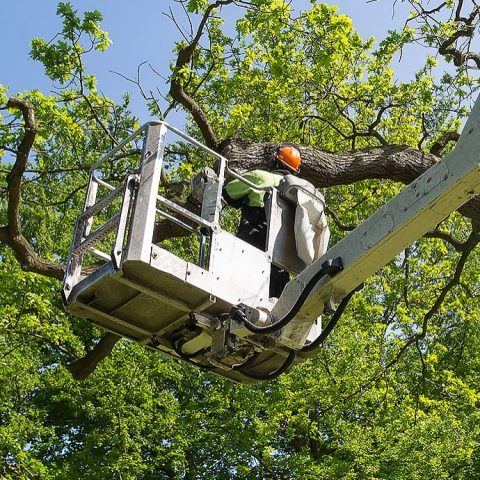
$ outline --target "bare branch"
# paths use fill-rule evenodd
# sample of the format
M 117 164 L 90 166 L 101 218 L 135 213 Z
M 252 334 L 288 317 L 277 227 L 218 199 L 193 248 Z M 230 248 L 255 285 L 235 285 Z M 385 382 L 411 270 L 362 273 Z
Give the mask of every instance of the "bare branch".
M 205 11 L 195 35 L 191 42 L 179 51 L 175 67 L 175 73 L 172 77 L 170 89 L 169 93 L 174 100 L 182 105 L 190 113 L 197 124 L 204 138 L 206 145 L 215 150 L 219 142 L 209 122 L 206 114 L 199 104 L 185 91 L 182 82 L 179 78 L 177 73 L 191 62 L 195 50 L 203 33 L 203 31 L 212 12 L 217 7 L 230 4 L 234 0 L 218 0 L 214 3 L 209 5 Z
M 17 150 L 11 148 L 3 145 L 0 145 L 0 150 L 6 151 L 12 153 L 16 155 L 17 154 Z
M 480 241 L 479 233 L 474 230 L 465 243 L 462 253 L 458 262 L 453 276 L 449 282 L 445 285 L 430 310 L 425 314 L 422 325 L 422 330 L 411 340 L 414 341 L 423 337 L 427 334 L 428 321 L 437 313 L 447 294 L 456 286 L 460 284 L 460 278 L 467 260 L 470 254 Z
M 8 194 L 7 217 L 8 224 L 0 228 L 0 240 L 7 244 L 14 252 L 16 258 L 25 270 L 41 274 L 51 278 L 63 279 L 63 267 L 57 263 L 49 261 L 38 256 L 31 245 L 22 234 L 20 217 L 21 191 L 23 176 L 27 167 L 28 157 L 35 140 L 37 129 L 33 107 L 24 100 L 17 97 L 12 97 L 8 100 L 7 107 L 21 110 L 25 126 L 25 132 L 17 151 L 15 163 L 7 176 L 7 188 Z
M 109 130 L 105 125 L 99 116 L 98 113 L 88 97 L 85 93 L 84 89 L 83 70 L 83 65 L 81 59 L 81 55 L 86 53 L 89 51 L 85 51 L 81 54 L 77 48 L 73 48 L 76 54 L 77 65 L 79 74 L 80 94 L 86 103 L 92 114 L 95 120 L 105 133 L 112 141 L 113 145 L 117 145 L 118 142 L 116 140 Z M 72 43 L 72 46 L 75 47 L 76 43 L 79 39 L 69 38 Z M 92 42 L 92 50 L 94 46 Z
M 338 228 L 342 231 L 351 231 L 355 229 L 357 225 L 347 225 L 342 222 L 341 221 L 335 211 L 326 206 L 325 209 L 326 213 L 333 219 Z
M 84 380 L 93 372 L 99 363 L 111 353 L 114 347 L 121 337 L 112 333 L 106 333 L 100 340 L 94 348 L 83 357 L 72 362 L 68 368 L 74 378 L 78 380 Z

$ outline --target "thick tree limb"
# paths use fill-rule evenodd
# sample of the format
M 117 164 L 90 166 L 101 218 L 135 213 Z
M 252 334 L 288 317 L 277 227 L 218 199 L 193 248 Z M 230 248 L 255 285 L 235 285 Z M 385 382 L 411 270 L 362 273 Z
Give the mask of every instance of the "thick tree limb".
M 308 180 L 318 188 L 324 188 L 339 185 L 343 185 L 369 179 L 387 179 L 409 184 L 439 160 L 437 156 L 416 149 L 405 145 L 388 145 L 377 147 L 370 147 L 350 152 L 331 153 L 319 150 L 312 147 L 299 147 L 303 160 L 300 176 Z M 258 143 L 236 138 L 230 138 L 220 144 L 219 151 L 228 158 L 231 167 L 240 171 L 255 168 L 266 168 L 267 161 L 273 154 L 279 143 Z M 476 196 L 460 208 L 459 212 L 473 221 L 474 225 L 480 225 L 480 197 Z
M 10 97 L 6 107 L 19 109 L 22 113 L 25 125 L 25 133 L 18 148 L 14 165 L 7 177 L 9 200 L 7 210 L 7 214 L 9 231 L 12 235 L 19 234 L 21 231 L 19 212 L 21 200 L 21 185 L 27 165 L 29 154 L 35 140 L 37 129 L 33 108 L 31 105 L 17 97 Z
M 298 146 L 302 156 L 302 167 L 300 176 L 307 179 L 319 188 L 348 184 L 367 179 L 388 179 L 405 183 L 409 183 L 438 161 L 438 157 L 421 151 L 405 145 L 390 145 L 378 147 L 370 147 L 349 152 L 330 153 L 312 147 Z M 255 168 L 266 168 L 267 162 L 273 155 L 279 144 L 270 142 L 258 143 L 236 138 L 230 138 L 220 144 L 220 152 L 229 159 L 229 166 L 240 171 Z
M 7 216 L 8 224 L 0 228 L 0 240 L 10 246 L 23 269 L 52 278 L 62 279 L 64 271 L 60 264 L 42 258 L 36 253 L 31 245 L 22 234 L 20 215 L 21 195 L 21 188 L 24 174 L 27 167 L 28 158 L 36 137 L 37 128 L 33 108 L 29 103 L 17 97 L 10 97 L 6 107 L 20 110 L 24 119 L 25 132 L 16 152 L 16 159 L 12 168 L 7 177 L 7 189 L 8 193 Z
M 63 268 L 60 264 L 46 260 L 37 255 L 33 248 L 23 235 L 13 235 L 9 230 L 8 226 L 0 228 L 0 242 L 3 242 L 12 249 L 23 270 L 43 275 L 50 278 L 55 278 L 59 280 L 63 279 L 64 272 Z
M 112 333 L 106 333 L 100 340 L 95 347 L 91 350 L 83 357 L 72 362 L 68 367 L 69 370 L 74 378 L 78 380 L 84 380 L 94 371 L 98 364 L 111 353 L 114 347 L 121 337 Z
M 20 216 L 21 194 L 22 179 L 27 167 L 29 155 L 34 143 L 37 130 L 33 107 L 25 101 L 16 97 L 10 97 L 6 107 L 19 109 L 22 113 L 25 125 L 25 133 L 16 152 L 16 160 L 11 170 L 7 176 L 8 201 L 7 210 L 8 225 L 0 227 L 0 241 L 8 245 L 13 251 L 23 269 L 49 277 L 61 280 L 64 274 L 63 268 L 60 264 L 46 260 L 37 255 L 30 243 L 23 237 Z M 121 337 L 108 332 L 86 356 L 72 363 L 70 369 L 75 378 L 85 378 L 94 370 L 98 363 L 110 353 L 116 343 Z

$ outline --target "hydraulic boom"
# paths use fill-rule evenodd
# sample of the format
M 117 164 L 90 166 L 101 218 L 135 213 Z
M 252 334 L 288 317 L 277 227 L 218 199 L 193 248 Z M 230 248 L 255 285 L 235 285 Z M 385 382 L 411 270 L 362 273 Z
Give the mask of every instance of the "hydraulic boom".
M 306 337 L 314 321 L 322 312 L 325 302 L 332 300 L 336 303 L 411 244 L 442 221 L 480 191 L 480 100 L 477 100 L 455 149 L 448 155 L 440 160 L 390 201 L 384 205 L 354 230 L 331 248 L 318 260 L 308 267 L 287 285 L 278 302 L 273 308 L 269 317 L 269 323 L 275 323 L 288 314 L 305 287 L 326 261 L 341 258 L 344 267 L 333 276 L 325 276 L 312 289 L 307 299 L 293 319 L 282 331 L 279 339 L 281 343 L 291 348 L 298 349 L 302 348 Z M 261 313 L 247 308 L 248 314 L 252 320 L 263 317 Z

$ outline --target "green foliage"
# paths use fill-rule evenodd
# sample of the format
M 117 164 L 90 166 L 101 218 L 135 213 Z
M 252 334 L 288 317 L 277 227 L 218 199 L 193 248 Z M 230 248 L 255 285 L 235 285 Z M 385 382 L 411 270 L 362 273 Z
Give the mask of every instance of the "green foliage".
M 198 13 L 205 9 L 209 5 L 209 1 L 207 0 L 188 0 L 187 7 L 187 11 L 191 13 Z
M 480 477 L 480 381 L 479 254 L 472 252 L 460 279 L 424 328 L 426 315 L 454 273 L 460 254 L 449 244 L 436 239 L 421 239 L 371 279 L 354 299 L 319 355 L 272 382 L 251 387 L 233 384 L 123 340 L 86 382 L 74 382 L 65 365 L 93 347 L 102 333 L 86 322 L 63 313 L 57 282 L 21 270 L 7 246 L 0 249 L 0 479 L 168 479 L 252 479 L 275 478 L 304 479 L 470 479 Z M 435 78 L 436 60 L 427 56 L 424 67 L 407 82 L 397 81 L 392 62 L 414 38 L 411 28 L 392 33 L 376 47 L 374 39 L 362 40 L 350 19 L 331 6 L 313 2 L 311 8 L 294 19 L 286 1 L 255 0 L 236 24 L 235 39 L 226 34 L 218 17 L 209 23 L 211 48 L 198 50 L 190 67 L 180 73 L 185 87 L 205 110 L 220 139 L 234 134 L 259 141 L 291 140 L 335 151 L 390 142 L 427 147 L 444 131 L 457 129 L 466 111 L 462 105 L 471 85 L 468 78 L 451 73 Z M 110 40 L 100 26 L 101 16 L 96 10 L 79 17 L 69 4 L 59 3 L 58 12 L 64 26 L 54 41 L 33 40 L 31 56 L 43 63 L 47 76 L 66 87 L 52 96 L 35 90 L 20 94 L 34 106 L 39 130 L 23 184 L 21 211 L 23 233 L 44 258 L 65 260 L 74 220 L 82 202 L 87 169 L 113 144 L 103 126 L 120 140 L 139 124 L 128 110 L 128 95 L 119 105 L 97 93 L 95 77 L 84 70 L 86 51 L 106 49 Z M 328 189 L 327 202 L 344 224 L 357 224 L 402 187 L 391 182 L 364 182 Z M 167 157 L 170 183 L 181 185 L 209 160 L 178 143 Z M 9 171 L 13 160 L 7 148 L 17 148 L 24 132 L 18 111 L 2 112 L 0 135 L 3 174 Z M 439 227 L 465 242 L 471 226 L 457 213 Z M 117 172 L 129 170 L 136 158 L 127 156 L 103 174 L 115 183 Z M 6 224 L 6 177 L 0 179 L 0 225 Z M 169 240 L 171 248 L 189 255 L 195 240 Z M 203 12 L 211 2 L 191 0 L 186 4 L 189 12 Z M 236 219 L 228 213 L 222 220 L 225 227 L 232 229 Z M 0 103 L 4 106 L 11 92 L 0 86 Z M 345 235 L 331 222 L 333 242 Z M 448 22 L 440 26 L 442 36 L 452 30 Z
M 54 81 L 58 81 L 63 85 L 77 75 L 81 75 L 84 68 L 81 58 L 85 53 L 85 49 L 81 43 L 82 37 L 87 36 L 91 44 L 89 49 L 100 51 L 106 50 L 111 42 L 108 37 L 108 33 L 99 29 L 102 16 L 99 11 L 86 12 L 82 20 L 68 3 L 59 2 L 57 13 L 63 20 L 63 29 L 57 36 L 57 42 L 48 42 L 43 39 L 33 39 L 31 45 L 31 57 L 43 63 L 47 76 Z M 92 75 L 84 79 L 88 89 L 92 91 L 95 87 L 95 79 Z
M 330 151 L 339 151 L 384 143 L 399 143 L 417 146 L 420 137 L 425 147 L 434 142 L 436 133 L 458 128 L 466 112 L 457 105 L 470 94 L 471 78 L 464 75 L 464 84 L 456 77 L 445 77 L 437 82 L 434 76 L 436 64 L 432 57 L 427 57 L 425 66 L 408 82 L 399 82 L 391 65 L 397 60 L 403 49 L 415 40 L 415 30 L 409 26 L 398 32 L 393 30 L 376 48 L 374 39 L 363 40 L 354 29 L 350 18 L 337 12 L 337 7 L 314 2 L 312 8 L 293 18 L 287 2 L 263 1 L 260 8 L 249 9 L 236 23 L 237 37 L 231 38 L 222 33 L 220 20 L 213 21 L 210 27 L 211 48 L 197 52 L 194 64 L 181 74 L 187 91 L 195 92 L 195 98 L 206 111 L 220 138 L 236 135 L 257 140 L 274 141 L 286 140 L 315 145 Z

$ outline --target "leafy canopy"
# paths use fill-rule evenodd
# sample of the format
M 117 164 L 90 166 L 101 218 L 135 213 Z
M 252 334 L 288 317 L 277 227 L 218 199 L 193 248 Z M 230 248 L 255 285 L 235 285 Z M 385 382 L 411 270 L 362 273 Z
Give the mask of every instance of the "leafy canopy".
M 0 385 L 0 477 L 7 479 L 187 478 L 418 479 L 467 479 L 479 477 L 480 324 L 478 298 L 478 253 L 473 250 L 461 272 L 461 280 L 447 290 L 462 257 L 456 245 L 437 239 L 421 239 L 366 283 L 319 355 L 273 382 L 253 387 L 238 386 L 152 353 L 128 341 L 121 342 L 85 383 L 74 382 L 65 365 L 95 345 L 101 333 L 86 321 L 67 316 L 61 308 L 57 281 L 22 270 L 8 245 L 0 243 Z M 197 48 L 191 64 L 173 73 L 206 112 L 220 139 L 233 135 L 257 141 L 289 140 L 336 152 L 357 148 L 401 143 L 427 149 L 442 132 L 458 128 L 466 113 L 464 102 L 477 81 L 463 70 L 436 78 L 437 59 L 426 54 L 424 67 L 408 81 L 397 81 L 393 63 L 407 45 L 418 40 L 417 30 L 410 26 L 390 34 L 378 46 L 373 38 L 364 41 L 336 7 L 315 2 L 295 19 L 286 1 L 256 0 L 238 14 L 235 33 L 224 32 L 221 18 L 232 5 L 208 20 L 209 47 Z M 39 129 L 23 181 L 20 213 L 24 234 L 40 254 L 53 260 L 66 259 L 74 219 L 80 208 L 89 165 L 139 124 L 129 110 L 128 94 L 119 105 L 100 94 L 94 74 L 86 71 L 84 56 L 107 49 L 109 37 L 101 28 L 101 14 L 95 11 L 79 16 L 68 3 L 60 3 L 57 12 L 64 26 L 51 42 L 36 38 L 32 43 L 32 57 L 44 64 L 46 76 L 63 87 L 48 95 L 36 90 L 18 94 L 33 105 Z M 327 189 L 328 202 L 343 224 L 357 224 L 401 187 L 390 182 L 368 181 Z M 1 164 L 0 225 L 7 224 L 7 176 L 25 131 L 18 110 L 3 111 L 0 130 Z M 464 243 L 472 231 L 467 221 L 457 213 L 440 227 Z M 194 158 L 190 164 L 172 165 L 171 179 L 182 182 L 202 164 Z M 426 41 L 430 45 L 452 32 L 452 21 L 443 21 Z M 206 0 L 189 0 L 185 5 L 189 12 L 201 15 L 212 4 Z M 5 106 L 11 91 L 0 87 L 0 103 Z M 334 242 L 345 233 L 331 221 Z M 187 129 L 198 135 L 198 127 L 191 121 Z M 127 170 L 133 157 L 126 156 L 122 167 Z

